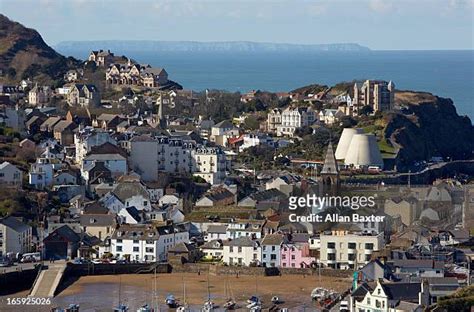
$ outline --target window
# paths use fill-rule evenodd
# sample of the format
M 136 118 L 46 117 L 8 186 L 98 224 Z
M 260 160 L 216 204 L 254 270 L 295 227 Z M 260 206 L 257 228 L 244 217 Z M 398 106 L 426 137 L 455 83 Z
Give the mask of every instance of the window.
M 275 251 L 276 249 L 276 247 L 274 246 L 272 246 L 272 251 Z
M 348 248 L 351 249 L 356 249 L 356 243 L 348 243 Z
M 292 255 L 291 258 L 293 260 L 295 260 L 295 255 Z
M 124 241 L 121 239 L 117 239 L 117 243 L 122 243 Z
M 370 306 L 371 302 L 370 297 L 367 297 L 367 304 L 369 304 Z
M 139 240 L 133 240 L 133 244 L 139 244 Z
M 271 254 L 270 259 L 272 260 L 276 260 L 277 256 L 276 258 L 276 254 Z
M 133 247 L 133 252 L 139 252 L 139 247 Z
M 116 246 L 116 251 L 118 252 L 122 252 L 122 246 Z
M 241 253 L 242 251 L 242 247 L 239 246 L 238 249 L 238 253 Z
M 334 249 L 336 247 L 334 242 L 328 242 L 327 244 L 327 248 Z
M 365 249 L 369 250 L 373 250 L 374 246 L 374 244 L 372 243 L 366 243 L 365 245 Z
M 232 254 L 233 250 L 233 246 L 230 246 L 229 248 L 229 252 L 231 252 Z
M 145 252 L 148 253 L 154 253 L 154 248 L 152 247 L 146 247 Z

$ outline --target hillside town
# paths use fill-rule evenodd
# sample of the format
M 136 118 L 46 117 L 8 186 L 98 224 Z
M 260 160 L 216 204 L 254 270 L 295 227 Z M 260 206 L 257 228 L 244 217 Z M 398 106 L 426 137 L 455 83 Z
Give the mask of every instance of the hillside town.
M 374 80 L 354 81 L 331 87 L 315 85 L 289 92 L 271 93 L 257 90 L 238 95 L 212 90 L 198 92 L 186 89 L 170 80 L 165 69 L 139 63 L 128 57 L 119 57 L 109 50 L 92 51 L 82 66 L 66 72 L 60 84 L 43 84 L 27 77 L 16 84 L 0 85 L 0 151 L 2 158 L 0 166 L 0 256 L 5 270 L 15 270 L 29 262 L 56 262 L 69 266 L 89 264 L 112 266 L 127 264 L 167 264 L 174 269 L 196 271 L 204 265 L 226 268 L 260 269 L 267 275 L 298 274 L 304 275 L 342 274 L 347 276 L 347 290 L 336 296 L 324 295 L 325 289 L 306 294 L 314 299 L 314 307 L 327 311 L 337 305 L 347 305 L 346 311 L 424 311 L 471 283 L 474 239 L 474 185 L 471 177 L 457 168 L 472 166 L 472 160 L 431 155 L 428 159 L 407 160 L 401 146 L 383 134 L 385 114 L 410 110 L 396 97 L 407 96 L 406 91 L 398 91 L 393 81 Z M 361 222 L 292 222 L 289 205 L 293 197 L 373 196 L 375 205 L 358 209 L 343 204 L 318 207 L 307 203 L 297 209 L 299 215 L 319 215 L 358 216 Z M 46 281 L 47 274 L 60 275 L 65 271 L 42 268 L 31 294 L 37 296 L 54 293 L 57 286 Z M 220 110 L 209 109 L 221 101 L 245 108 L 225 117 Z M 370 221 L 372 215 L 383 221 Z

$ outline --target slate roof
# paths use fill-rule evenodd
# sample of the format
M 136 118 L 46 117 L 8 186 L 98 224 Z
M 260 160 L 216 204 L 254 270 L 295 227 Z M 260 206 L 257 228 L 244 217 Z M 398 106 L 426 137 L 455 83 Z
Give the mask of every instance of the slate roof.
M 443 269 L 445 264 L 441 261 L 436 261 L 429 259 L 397 259 L 393 261 L 393 265 L 396 267 L 411 268 L 420 268 Z
M 258 241 L 254 241 L 249 238 L 249 237 L 244 236 L 228 241 L 224 242 L 224 245 L 227 246 L 246 247 L 254 247 L 256 243 L 257 245 L 258 243 Z
M 394 300 L 413 301 L 418 302 L 419 298 L 419 294 L 421 291 L 421 283 L 385 283 L 381 285 L 385 293 L 389 298 L 390 300 Z
M 261 245 L 279 245 L 283 243 L 284 241 L 285 236 L 282 234 L 267 234 L 262 241 Z
M 227 226 L 225 225 L 209 225 L 207 231 L 207 233 L 212 233 L 225 234 L 227 229 Z
M 0 224 L 2 224 L 10 228 L 19 233 L 26 231 L 30 228 L 30 227 L 22 222 L 15 218 L 10 216 L 2 219 L 0 219 Z
M 223 245 L 223 244 L 222 240 L 211 240 L 211 241 L 204 243 L 201 247 L 201 249 L 218 249 L 216 250 L 222 249 Z M 217 248 L 217 244 L 219 245 Z
M 132 206 L 133 207 L 129 207 L 125 208 L 125 209 L 132 218 L 136 220 L 136 222 L 140 222 L 142 218 L 141 219 L 140 213 L 137 209 L 136 207 Z
M 267 190 L 259 191 L 249 195 L 250 198 L 256 201 L 262 201 L 277 198 L 282 198 L 286 197 L 286 195 L 277 189 L 273 188 Z
M 84 214 L 80 215 L 80 222 L 81 226 L 113 226 L 115 223 L 115 215 L 109 214 Z
M 139 195 L 143 196 L 145 198 L 149 198 L 149 195 L 145 188 L 141 183 L 135 182 L 123 182 L 125 183 L 120 183 L 116 186 L 112 192 L 119 200 L 123 203 L 128 199 L 134 196 Z
M 234 126 L 230 121 L 226 120 L 222 121 L 214 125 L 213 128 L 233 128 Z

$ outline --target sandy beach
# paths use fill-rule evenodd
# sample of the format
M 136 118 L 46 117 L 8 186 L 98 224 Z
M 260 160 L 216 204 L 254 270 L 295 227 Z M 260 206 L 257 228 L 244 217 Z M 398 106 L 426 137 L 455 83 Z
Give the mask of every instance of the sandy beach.
M 288 275 L 271 277 L 239 276 L 232 275 L 224 276 L 217 276 L 209 275 L 209 289 L 211 297 L 219 305 L 223 304 L 228 297 L 232 295 L 237 302 L 245 302 L 250 296 L 258 294 L 265 303 L 270 303 L 271 297 L 276 295 L 285 301 L 285 306 L 290 308 L 305 305 L 312 306 L 310 294 L 314 288 L 320 286 L 342 292 L 350 286 L 351 279 L 322 276 L 321 279 L 317 276 Z M 86 289 L 94 285 L 107 285 L 103 287 L 104 293 L 97 294 L 98 297 L 108 294 L 118 297 L 119 289 L 128 294 L 136 289 L 146 302 L 151 302 L 153 295 L 153 274 L 133 275 L 119 275 L 85 276 L 80 278 L 55 297 L 59 299 L 68 297 L 83 298 Z M 183 294 L 184 284 L 186 291 L 186 303 L 193 305 L 201 305 L 208 296 L 208 278 L 207 274 L 177 273 L 175 274 L 156 274 L 156 292 L 159 296 L 158 301 L 163 302 L 165 295 L 172 293 L 180 302 L 184 302 Z M 128 295 L 121 295 L 125 300 L 129 300 Z M 100 298 L 89 298 L 89 301 L 99 300 Z

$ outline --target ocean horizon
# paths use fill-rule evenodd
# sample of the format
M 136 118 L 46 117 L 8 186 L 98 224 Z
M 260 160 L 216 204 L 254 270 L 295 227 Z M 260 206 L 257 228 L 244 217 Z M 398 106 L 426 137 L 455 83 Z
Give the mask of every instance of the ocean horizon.
M 368 79 L 377 79 L 392 80 L 398 89 L 430 92 L 438 96 L 452 99 L 459 114 L 468 116 L 474 121 L 474 50 L 407 50 L 387 51 L 327 52 L 234 52 L 147 52 L 122 50 L 113 51 L 117 55 L 125 55 L 138 62 L 165 68 L 171 80 L 178 82 L 186 89 L 198 91 L 209 89 L 226 90 L 232 92 L 246 92 L 252 90 L 262 90 L 274 92 L 289 91 L 310 84 L 334 85 L 339 82 Z M 57 50 L 61 53 L 85 60 L 90 52 L 83 49 Z

